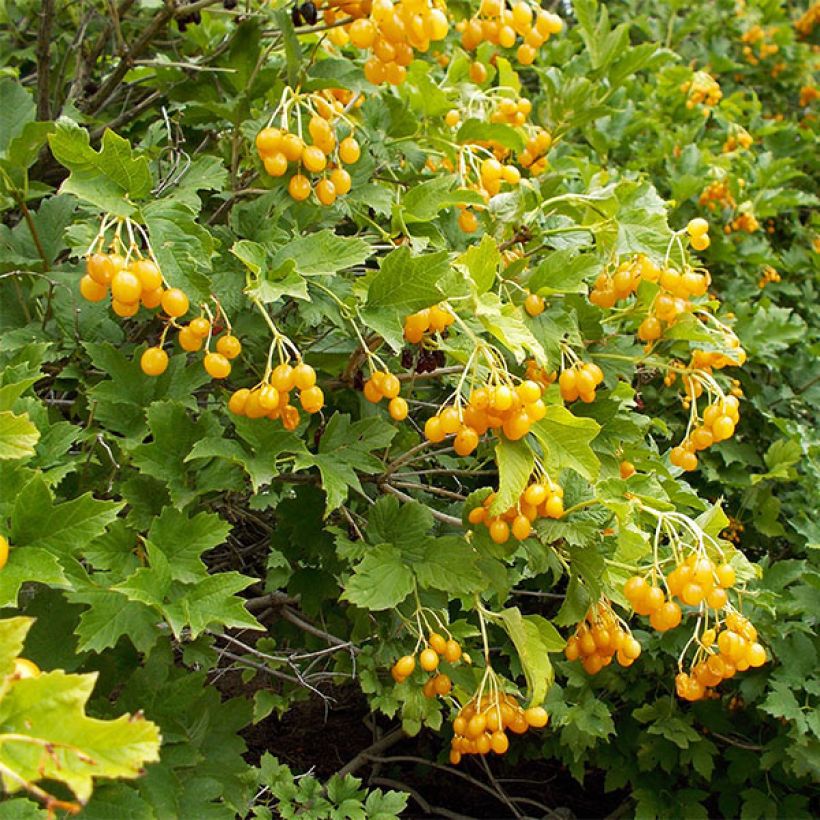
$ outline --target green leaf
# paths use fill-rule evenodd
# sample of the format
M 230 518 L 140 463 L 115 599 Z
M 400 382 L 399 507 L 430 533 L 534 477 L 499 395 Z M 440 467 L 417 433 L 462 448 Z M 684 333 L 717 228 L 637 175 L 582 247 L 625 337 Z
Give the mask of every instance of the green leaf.
M 456 259 L 455 264 L 464 267 L 469 275 L 478 294 L 483 294 L 491 288 L 496 276 L 501 261 L 501 257 L 496 240 L 486 233 L 479 244 L 470 246 L 466 252 Z
M 426 255 L 412 256 L 408 247 L 402 246 L 382 259 L 380 269 L 370 280 L 368 290 L 366 307 L 371 310 L 376 309 L 390 309 L 403 316 L 429 306 L 443 299 L 445 295 L 437 288 L 437 283 L 448 272 L 447 253 L 441 252 Z
M 554 293 L 585 293 L 587 288 L 583 281 L 601 268 L 601 263 L 596 257 L 590 254 L 579 254 L 573 249 L 563 249 L 548 253 L 533 273 L 528 282 L 528 286 L 531 291 L 547 295 Z
M 12 140 L 21 134 L 26 125 L 35 119 L 36 108 L 31 95 L 16 80 L 9 77 L 0 78 L 0 111 L 4 112 L 0 122 L 0 152 L 5 152 Z
M 472 595 L 486 588 L 486 579 L 478 564 L 479 555 L 462 536 L 447 536 L 440 538 L 428 538 L 423 541 L 424 547 L 418 559 L 413 561 L 412 567 L 421 588 L 440 590 L 454 596 L 458 595 L 465 596 Z
M 97 152 L 92 149 L 88 132 L 68 117 L 61 117 L 58 121 L 54 132 L 48 138 L 54 158 L 71 172 L 60 188 L 61 193 L 70 193 L 112 215 L 123 217 L 131 216 L 136 212 L 135 202 L 148 196 L 153 185 L 147 158 L 133 156 L 130 142 L 107 129 L 103 135 L 101 151 Z
M 235 572 L 226 572 L 208 576 L 199 581 L 195 586 L 186 588 L 186 593 L 161 608 L 175 635 L 179 638 L 184 628 L 188 626 L 194 639 L 208 627 L 221 626 L 230 628 L 260 630 L 265 628 L 246 610 L 244 599 L 235 594 L 253 584 L 257 580 Z
M 73 555 L 81 552 L 113 522 L 124 505 L 117 502 L 96 500 L 89 492 L 65 502 L 55 504 L 50 490 L 43 477 L 38 474 L 19 493 L 12 512 L 11 543 L 18 547 L 37 547 L 61 556 Z
M 211 550 L 225 542 L 231 529 L 230 525 L 215 514 L 203 512 L 192 517 L 172 507 L 166 507 L 158 518 L 154 519 L 146 539 L 163 551 L 169 562 L 172 579 L 192 584 L 207 575 L 207 569 L 200 556 L 204 552 Z
M 546 363 L 546 354 L 541 344 L 524 321 L 521 310 L 510 303 L 503 303 L 497 294 L 488 292 L 481 295 L 476 306 L 476 315 L 487 331 L 505 346 L 520 364 L 529 352 L 541 364 Z
M 0 460 L 11 459 L 21 459 L 34 455 L 36 445 L 40 437 L 40 433 L 30 420 L 27 414 L 17 415 L 9 411 L 0 411 Z
M 274 253 L 270 266 L 274 270 L 280 269 L 287 262 L 293 262 L 296 271 L 300 274 L 306 276 L 335 273 L 364 263 L 373 253 L 367 242 L 357 237 L 339 236 L 329 228 L 320 231 L 299 237 L 284 245 Z
M 413 186 L 405 193 L 401 200 L 402 215 L 405 223 L 432 221 L 442 209 L 464 203 L 480 205 L 485 203 L 479 194 L 464 188 L 454 188 L 457 178 L 453 175 L 443 175 Z
M 0 693 L 0 724 L 6 737 L 0 749 L 0 762 L 28 783 L 44 779 L 64 783 L 83 804 L 91 797 L 94 778 L 135 778 L 142 774 L 144 765 L 159 759 L 160 734 L 157 726 L 140 715 L 126 714 L 114 720 L 103 720 L 86 716 L 85 707 L 97 679 L 97 674 L 75 675 L 53 670 L 33 678 L 18 680 Z M 4 776 L 4 787 L 13 793 L 19 790 L 20 784 Z M 12 740 L 9 735 L 19 736 Z
M 196 295 L 207 300 L 211 291 L 211 282 L 207 274 L 210 269 L 210 260 L 214 252 L 214 240 L 210 233 L 197 221 L 196 213 L 183 203 L 160 199 L 143 207 L 142 212 L 158 262 L 164 276 L 172 286 L 180 287 L 192 297 Z
M 18 595 L 23 583 L 34 582 L 59 587 L 68 587 L 68 581 L 58 560 L 50 551 L 35 547 L 19 547 L 12 545 L 7 563 L 0 573 L 0 608 L 18 606 Z
M 349 601 L 355 605 L 373 611 L 379 611 L 393 608 L 403 601 L 414 589 L 414 575 L 410 568 L 403 562 L 401 552 L 395 546 L 384 544 L 370 550 L 365 557 L 355 568 L 346 584 L 342 599 Z
M 549 649 L 545 640 L 547 633 L 542 634 L 543 619 L 538 616 L 523 616 L 517 606 L 503 610 L 496 616 L 513 642 L 526 678 L 528 690 L 527 697 L 532 707 L 541 704 L 554 680 L 554 671 L 548 656 Z M 550 641 L 555 641 L 550 635 Z
M 516 152 L 521 152 L 525 147 L 526 143 L 520 131 L 509 125 L 502 123 L 491 123 L 481 119 L 468 119 L 463 122 L 456 135 L 456 141 L 462 144 L 481 142 L 496 142 L 503 146 Z
M 544 449 L 545 466 L 550 474 L 555 474 L 562 469 L 568 468 L 573 470 L 589 481 L 593 481 L 597 478 L 600 467 L 600 462 L 590 446 L 590 442 L 596 437 L 601 428 L 599 424 L 592 419 L 576 417 L 563 406 L 552 405 L 547 407 L 547 412 L 545 418 L 533 425 L 531 430 Z
M 317 454 L 298 455 L 294 463 L 297 470 L 311 465 L 318 467 L 322 476 L 322 485 L 327 497 L 326 514 L 338 508 L 346 500 L 349 487 L 362 493 L 357 471 L 367 474 L 374 474 L 382 469 L 382 462 L 372 454 L 374 450 L 382 449 L 388 446 L 397 432 L 396 428 L 377 416 L 363 419 L 351 424 L 349 415 L 336 413 L 330 420 L 322 436 Z
M 499 474 L 499 488 L 497 494 L 490 507 L 490 515 L 499 515 L 517 503 L 528 482 L 534 468 L 535 454 L 525 440 L 510 441 L 505 438 L 500 438 L 495 448 L 496 458 Z
M 35 619 L 24 617 L 15 617 L 7 619 L 0 620 L 0 680 L 14 670 L 14 661 L 21 653 L 27 634 Z

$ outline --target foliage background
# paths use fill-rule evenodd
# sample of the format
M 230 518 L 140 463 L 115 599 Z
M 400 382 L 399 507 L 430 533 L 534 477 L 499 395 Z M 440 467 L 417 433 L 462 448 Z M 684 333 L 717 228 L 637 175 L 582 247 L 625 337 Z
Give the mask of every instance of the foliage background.
M 381 751 L 400 741 L 404 756 L 443 760 L 445 713 L 409 685 L 394 686 L 384 672 L 409 647 L 389 612 L 407 579 L 420 581 L 431 606 L 448 608 L 457 637 L 476 640 L 468 601 L 477 582 L 461 559 L 445 517 L 460 516 L 459 505 L 409 486 L 391 488 L 425 505 L 384 500 L 367 510 L 419 438 L 412 427 L 391 424 L 338 379 L 358 345 L 339 307 L 362 297 L 360 273 L 373 277 L 368 247 L 410 230 L 414 252 L 466 249 L 445 187 L 413 198 L 434 131 L 465 85 L 468 59 L 456 55 L 445 73 L 431 61 L 417 61 L 401 89 L 376 91 L 349 58 L 309 63 L 307 80 L 366 90 L 360 129 L 366 149 L 348 198 L 333 210 L 291 203 L 282 189 L 261 178 L 252 145 L 289 75 L 301 70 L 285 15 L 274 7 L 120 2 L 116 24 L 104 3 L 6 2 L 0 6 L 0 178 L 0 419 L 0 523 L 10 535 L 13 557 L 0 575 L 0 606 L 37 618 L 23 653 L 44 668 L 100 673 L 89 711 L 100 718 L 142 709 L 163 731 L 161 758 L 140 781 L 99 785 L 82 817 L 264 817 L 306 809 L 309 816 L 394 816 L 404 809 L 403 783 L 424 800 L 428 770 L 414 760 L 334 767 L 373 779 L 369 793 L 352 778 L 305 775 L 311 763 L 296 756 L 294 772 L 276 762 L 278 717 L 292 710 L 321 726 L 322 710 L 298 711 L 324 693 L 331 715 L 352 685 L 367 696 L 352 703 Z M 592 679 L 554 653 L 556 680 L 546 699 L 551 729 L 517 742 L 505 760 L 467 770 L 488 789 L 482 801 L 466 795 L 479 787 L 435 770 L 434 802 L 481 817 L 528 810 L 515 780 L 547 761 L 550 807 L 584 811 L 591 792 L 620 814 L 663 817 L 672 803 L 688 816 L 808 817 L 820 766 L 816 619 L 820 604 L 817 546 L 818 258 L 816 103 L 802 95 L 816 68 L 817 34 L 800 37 L 793 24 L 806 8 L 778 2 L 630 2 L 560 8 L 569 26 L 520 77 L 539 121 L 559 137 L 537 197 L 594 191 L 613 216 L 628 250 L 641 249 L 661 223 L 678 227 L 705 210 L 697 202 L 707 180 L 726 179 L 738 205 L 756 214 L 761 230 L 716 235 L 704 258 L 750 359 L 737 374 L 745 394 L 738 436 L 707 453 L 688 484 L 660 473 L 666 492 L 694 512 L 721 499 L 743 550 L 762 571 L 748 608 L 774 658 L 770 666 L 725 683 L 721 700 L 685 705 L 673 699 L 672 667 L 682 641 L 637 630 L 645 652 L 632 670 L 609 669 Z M 323 426 L 294 436 L 227 417 L 223 392 L 178 353 L 165 376 L 143 377 L 134 356 L 150 338 L 147 322 L 120 323 L 100 306 L 80 304 L 76 288 L 83 253 L 104 210 L 131 211 L 147 225 L 165 273 L 192 293 L 217 292 L 245 343 L 248 377 L 264 362 L 267 330 L 244 296 L 248 259 L 264 262 L 256 290 L 331 387 Z M 591 446 L 610 480 L 617 470 L 616 442 L 627 442 L 637 468 L 660 470 L 658 455 L 684 420 L 674 397 L 623 368 L 642 413 L 633 412 L 629 389 L 588 411 L 605 429 Z M 570 627 L 586 605 L 550 558 L 525 556 L 496 568 L 491 596 Z M 540 531 L 545 543 L 564 539 L 584 577 L 602 573 L 597 534 L 607 518 L 589 510 Z M 600 339 L 598 319 L 581 294 L 594 277 L 585 271 L 576 288 L 559 287 L 538 339 L 553 344 L 569 311 L 587 338 Z M 725 96 L 709 118 L 685 108 L 679 87 L 696 68 L 716 74 Z M 755 24 L 777 27 L 778 55 L 755 66 L 744 60 L 742 34 Z M 498 240 L 507 238 L 528 205 L 510 196 L 497 204 Z M 0 804 L 1 817 L 45 816 L 35 803 L 19 795 Z M 390 580 L 383 571 L 411 538 L 425 547 Z M 392 258 L 411 284 L 430 273 L 430 259 Z M 510 676 L 522 678 L 518 657 L 501 631 L 493 639 Z M 740 125 L 755 138 L 748 151 L 723 151 L 726 135 Z M 430 302 L 434 284 L 389 308 L 401 314 Z M 589 214 L 569 206 L 546 229 L 582 223 Z M 489 482 L 469 476 L 441 487 L 466 493 Z M 420 382 L 423 401 L 441 401 L 447 388 Z M 764 266 L 776 268 L 782 281 L 758 287 Z M 566 487 L 580 501 L 587 486 L 576 477 Z M 398 167 L 401 196 L 382 171 Z M 371 557 L 356 534 L 368 515 L 367 530 Z M 460 463 L 445 454 L 435 464 L 452 472 Z M 318 651 L 320 662 L 307 666 L 300 656 Z

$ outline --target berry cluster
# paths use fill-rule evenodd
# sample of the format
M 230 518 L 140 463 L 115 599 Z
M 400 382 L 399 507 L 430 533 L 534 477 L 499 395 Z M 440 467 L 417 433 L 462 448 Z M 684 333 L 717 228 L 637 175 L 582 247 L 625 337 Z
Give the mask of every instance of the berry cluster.
M 437 673 L 426 682 L 423 691 L 426 696 L 432 697 L 436 694 L 444 696 L 449 693 L 451 686 L 449 676 L 437 672 L 441 658 L 451 664 L 457 663 L 462 657 L 463 652 L 460 643 L 451 637 L 448 639 L 436 632 L 430 632 L 425 648 L 415 654 L 411 655 L 405 655 L 398 659 L 391 669 L 391 674 L 396 683 L 402 683 L 413 674 L 416 668 L 416 654 L 418 655 L 418 665 L 424 672 Z
M 236 415 L 243 416 L 253 419 L 267 418 L 281 421 L 284 428 L 291 431 L 297 429 L 300 419 L 299 411 L 291 402 L 290 392 L 294 389 L 298 390 L 298 401 L 304 411 L 309 414 L 315 414 L 321 411 L 324 406 L 324 395 L 322 389 L 316 383 L 316 374 L 314 368 L 299 360 L 295 366 L 283 361 L 270 371 L 263 380 L 252 388 L 242 388 L 232 393 L 228 403 L 229 410 Z
M 796 30 L 800 36 L 806 38 L 810 36 L 817 25 L 820 25 L 820 3 L 814 1 L 794 24 Z
M 295 201 L 304 201 L 314 192 L 318 201 L 325 206 L 333 205 L 337 198 L 348 193 L 351 188 L 351 176 L 343 166 L 355 164 L 360 159 L 361 149 L 353 134 L 353 124 L 344 112 L 344 104 L 330 92 L 301 95 L 293 93 L 287 86 L 282 101 L 270 120 L 270 124 L 257 134 L 255 142 L 259 157 L 267 174 L 276 178 L 291 174 L 288 183 L 288 192 Z M 307 122 L 311 143 L 304 141 L 302 127 L 303 114 Z M 271 125 L 279 116 L 279 128 Z M 295 121 L 296 131 L 291 130 L 291 119 Z M 340 134 L 340 125 L 344 126 L 345 137 Z
M 652 260 L 640 253 L 631 259 L 621 262 L 614 271 L 604 270 L 597 277 L 589 295 L 589 299 L 592 304 L 602 308 L 612 308 L 617 301 L 627 298 L 635 292 L 642 281 L 657 282 L 661 275 L 661 270 Z
M 743 43 L 742 54 L 750 65 L 757 66 L 762 61 L 779 52 L 779 45 L 771 41 L 773 37 L 779 30 L 777 26 L 773 26 L 766 29 L 756 23 L 740 36 Z M 754 45 L 758 45 L 757 55 L 754 50 Z
M 703 419 L 700 425 L 690 423 L 688 435 L 680 445 L 672 448 L 669 455 L 671 463 L 687 471 L 694 471 L 698 465 L 697 452 L 705 450 L 714 444 L 732 437 L 739 419 L 739 400 L 733 395 L 728 395 L 723 398 L 707 406 L 703 414 Z M 691 377 L 690 381 L 700 388 L 700 382 Z M 696 407 L 694 417 L 697 418 Z
M 548 371 L 538 365 L 534 359 L 527 359 L 526 364 L 525 379 L 534 381 L 541 385 L 544 390 L 556 381 L 558 375 L 556 371 Z
M 756 232 L 760 227 L 759 222 L 752 212 L 748 210 L 742 210 L 724 229 L 725 233 L 744 231 L 750 234 Z
M 700 104 L 704 105 L 703 114 L 708 115 L 710 108 L 717 105 L 722 97 L 722 92 L 716 80 L 704 71 L 697 71 L 691 81 L 682 84 L 679 89 L 687 95 L 686 104 L 687 109 L 691 109 Z
M 728 208 L 733 210 L 736 206 L 736 202 L 729 188 L 729 184 L 726 179 L 711 181 L 701 193 L 698 200 L 700 205 L 707 207 L 710 211 L 714 211 L 719 208 L 722 210 Z
M 443 333 L 455 320 L 453 314 L 447 308 L 440 305 L 436 305 L 423 309 L 407 316 L 404 322 L 404 337 L 410 344 L 420 344 L 424 339 L 426 334 Z
M 547 131 L 537 126 L 527 141 L 524 149 L 518 154 L 517 161 L 523 167 L 529 170 L 531 176 L 536 176 L 544 172 L 549 167 L 546 155 L 552 144 L 552 137 Z
M 176 319 L 188 312 L 189 300 L 185 293 L 177 288 L 165 288 L 165 283 L 159 267 L 152 255 L 144 257 L 135 243 L 126 251 L 116 238 L 111 253 L 102 253 L 102 240 L 98 251 L 88 254 L 85 261 L 86 272 L 80 281 L 80 292 L 84 299 L 97 303 L 110 295 L 112 311 L 123 319 L 134 316 L 141 306 L 151 310 L 160 307 L 169 316 Z
M 509 740 L 506 729 L 515 734 L 524 734 L 531 728 L 543 728 L 547 724 L 549 716 L 543 707 L 537 706 L 525 709 L 520 706 L 516 698 L 496 691 L 492 694 L 472 699 L 460 709 L 453 721 L 454 736 L 451 741 L 450 762 L 456 766 L 465 754 L 474 754 L 485 755 L 492 751 L 500 756 L 509 750 Z
M 597 387 L 603 382 L 604 375 L 600 367 L 592 362 L 585 363 L 577 359 L 571 366 L 562 370 L 558 378 L 558 382 L 561 396 L 566 402 L 573 402 L 579 399 L 586 404 L 594 401 Z
M 735 673 L 762 666 L 767 660 L 766 650 L 757 640 L 757 631 L 748 619 L 736 612 L 729 612 L 726 617 L 721 630 L 721 623 L 705 629 L 698 638 L 698 646 L 689 674 L 681 670 L 675 677 L 676 694 L 681 698 L 690 702 L 717 696 L 713 689 L 724 680 L 733 677 Z
M 374 370 L 362 387 L 366 400 L 377 405 L 382 399 L 388 399 L 388 412 L 395 421 L 402 421 L 407 418 L 409 410 L 407 401 L 399 395 L 401 384 L 397 376 L 386 371 Z
M 579 623 L 574 634 L 568 640 L 564 651 L 566 659 L 573 661 L 580 658 L 584 670 L 591 675 L 595 675 L 604 667 L 609 665 L 615 656 L 622 667 L 630 667 L 641 654 L 641 645 L 633 636 L 627 624 L 616 615 L 607 599 L 603 598 L 598 602 L 590 607 L 583 621 Z
M 535 381 L 526 380 L 515 386 L 507 374 L 495 373 L 495 381 L 472 390 L 466 407 L 462 407 L 459 395 L 455 404 L 446 406 L 425 422 L 424 435 L 430 442 L 437 443 L 443 441 L 447 436 L 455 434 L 453 446 L 458 455 L 467 456 L 475 450 L 481 437 L 490 429 L 499 431 L 511 441 L 519 440 L 528 434 L 532 424 L 542 419 L 546 413 L 546 407 L 541 397 L 543 389 Z
M 472 509 L 468 515 L 468 521 L 474 525 L 483 525 L 488 529 L 491 539 L 498 544 L 505 544 L 511 535 L 518 541 L 522 541 L 529 537 L 532 531 L 532 525 L 539 517 L 555 519 L 561 518 L 564 512 L 563 500 L 564 490 L 559 484 L 545 476 L 530 483 L 521 495 L 518 502 L 496 517 L 489 512 L 496 497 L 496 493 L 490 493 L 484 500 L 482 504 Z
M 520 97 L 515 99 L 511 98 L 503 98 L 499 100 L 495 109 L 490 116 L 490 121 L 494 123 L 504 123 L 516 126 L 521 126 L 526 123 L 532 110 L 532 103 L 527 97 Z
M 537 50 L 554 34 L 559 33 L 563 28 L 563 23 L 560 17 L 524 0 L 516 0 L 508 10 L 503 0 L 481 0 L 477 14 L 468 20 L 462 20 L 457 25 L 457 29 L 461 34 L 461 45 L 468 51 L 473 51 L 483 42 L 487 41 L 503 48 L 513 48 L 521 39 L 516 51 L 516 59 L 522 65 L 530 65 L 534 62 Z
M 737 125 L 727 136 L 722 148 L 723 152 L 727 153 L 735 151 L 739 149 L 744 150 L 748 150 L 753 143 L 753 138 L 746 130 Z
M 371 51 L 364 65 L 365 78 L 376 86 L 385 82 L 397 86 L 406 80 L 408 66 L 413 62 L 416 52 L 428 52 L 431 42 L 443 40 L 450 29 L 447 14 L 431 0 L 403 0 L 395 3 L 390 0 L 374 0 L 370 2 L 351 2 L 347 0 L 334 0 L 324 12 L 325 24 L 332 26 L 339 22 L 339 11 L 355 18 L 346 25 L 330 29 L 329 38 L 338 46 L 350 44 L 359 49 Z
M 758 287 L 762 290 L 768 283 L 778 283 L 781 281 L 781 277 L 777 270 L 770 265 L 766 265 L 764 268 L 758 281 Z
M 690 244 L 695 250 L 700 251 L 706 250 L 710 244 L 710 239 L 708 235 L 709 225 L 705 219 L 697 217 L 689 221 L 686 227 L 686 231 L 689 237 Z

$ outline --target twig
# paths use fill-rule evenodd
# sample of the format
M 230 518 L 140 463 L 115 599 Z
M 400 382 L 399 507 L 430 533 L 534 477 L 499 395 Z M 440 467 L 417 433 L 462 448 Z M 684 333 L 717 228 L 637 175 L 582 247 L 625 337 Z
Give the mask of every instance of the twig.
M 466 500 L 465 496 L 453 491 L 419 483 L 394 481 L 392 485 L 396 487 L 413 490 L 413 489 L 425 492 L 442 497 L 462 502 Z
M 284 606 L 282 610 L 282 617 L 301 629 L 306 632 L 322 639 L 335 646 L 340 647 L 349 648 L 351 652 L 356 653 L 362 652 L 359 648 L 323 630 L 304 620 L 292 609 L 288 606 Z
M 461 528 L 463 525 L 461 519 L 442 513 L 437 510 L 427 507 L 434 519 L 454 527 Z M 389 493 L 401 500 L 407 502 L 414 502 L 413 498 L 400 490 L 387 483 L 381 483 L 379 486 L 382 491 Z
M 407 736 L 401 727 L 397 727 L 377 740 L 370 746 L 361 751 L 340 769 L 335 773 L 340 779 L 348 774 L 352 774 L 363 766 L 367 764 L 369 760 L 376 759 L 373 756 L 385 751 L 398 743 Z
M 277 591 L 264 595 L 246 600 L 245 607 L 251 612 L 263 610 L 270 606 L 283 606 L 287 604 L 298 604 L 299 597 L 289 596 L 285 593 Z

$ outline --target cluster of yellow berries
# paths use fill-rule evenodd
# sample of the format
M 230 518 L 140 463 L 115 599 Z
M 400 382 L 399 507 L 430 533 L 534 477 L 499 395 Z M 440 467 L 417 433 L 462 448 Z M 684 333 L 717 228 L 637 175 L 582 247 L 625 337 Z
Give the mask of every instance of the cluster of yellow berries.
M 343 166 L 357 163 L 361 154 L 359 143 L 351 133 L 339 141 L 333 124 L 337 111 L 320 93 L 306 96 L 304 103 L 309 116 L 308 129 L 312 142 L 308 145 L 302 137 L 300 127 L 295 134 L 288 129 L 287 116 L 283 120 L 281 128 L 270 126 L 264 128 L 257 134 L 255 142 L 258 153 L 267 174 L 275 178 L 282 177 L 292 171 L 288 184 L 288 192 L 295 201 L 304 201 L 314 192 L 318 201 L 325 206 L 331 206 L 338 197 L 347 194 L 351 188 L 351 176 Z M 307 174 L 316 175 L 313 186 Z
M 736 202 L 730 190 L 728 180 L 716 180 L 708 184 L 699 197 L 699 204 L 706 207 L 711 211 L 715 211 L 718 207 L 722 210 L 726 208 L 733 209 L 736 207 Z
M 758 282 L 758 287 L 762 290 L 768 283 L 778 283 L 781 281 L 781 277 L 777 270 L 768 264 L 764 268 Z
M 681 699 L 694 701 L 717 696 L 713 689 L 724 680 L 748 669 L 762 666 L 767 660 L 766 650 L 757 640 L 757 631 L 748 619 L 736 611 L 728 612 L 723 624 L 719 623 L 714 627 L 707 627 L 698 638 L 698 647 L 690 672 L 679 672 L 675 679 L 676 692 Z
M 805 107 L 811 105 L 816 100 L 820 98 L 820 92 L 815 85 L 805 85 L 801 87 L 799 97 L 799 107 Z
M 212 326 L 209 319 L 201 315 L 182 327 L 171 321 L 175 327 L 179 327 L 178 340 L 181 347 L 187 352 L 197 352 L 206 344 L 206 351 L 203 362 L 206 372 L 214 379 L 226 379 L 231 371 L 231 361 L 240 355 L 242 349 L 241 342 L 230 331 L 221 335 L 217 340 L 215 353 L 209 349 L 212 336 Z M 158 345 L 149 347 L 141 354 L 140 365 L 145 375 L 158 376 L 166 371 L 169 361 L 168 353 L 163 349 L 162 340 Z
M 459 710 L 453 721 L 454 736 L 451 741 L 450 762 L 456 766 L 465 754 L 474 754 L 485 755 L 492 751 L 500 756 L 509 750 L 509 741 L 506 730 L 519 735 L 524 734 L 531 728 L 543 728 L 547 724 L 549 717 L 545 709 L 540 706 L 522 708 L 514 696 L 496 693 L 472 699 Z
M 158 265 L 154 259 L 142 256 L 134 246 L 130 255 L 124 256 L 118 252 L 107 253 L 97 252 L 90 254 L 85 261 L 86 274 L 80 279 L 80 292 L 84 299 L 97 303 L 110 295 L 112 309 L 116 315 L 126 318 L 134 316 L 142 305 L 147 309 L 154 309 L 161 306 L 164 312 L 173 319 L 182 316 L 189 310 L 189 300 L 185 293 L 177 288 L 165 288 L 164 280 Z
M 607 599 L 603 599 L 590 607 L 583 621 L 579 623 L 574 634 L 568 640 L 564 652 L 566 659 L 573 661 L 580 658 L 584 670 L 591 675 L 595 675 L 604 667 L 609 665 L 615 656 L 622 667 L 630 667 L 641 654 L 641 645 L 634 637 L 625 622 L 618 618 Z
M 442 658 L 451 664 L 457 663 L 462 657 L 463 652 L 460 644 L 453 638 L 448 639 L 436 632 L 430 632 L 426 647 L 418 654 L 418 665 L 424 672 L 435 673 Z M 398 659 L 391 669 L 391 674 L 396 683 L 402 683 L 413 674 L 416 668 L 416 655 L 405 655 Z M 434 681 L 432 691 L 428 692 L 425 685 L 425 695 L 431 698 L 434 694 L 445 695 L 449 693 L 451 686 L 448 676 L 438 673 L 427 682 Z
M 368 0 L 368 2 L 341 2 L 334 4 L 353 18 L 349 24 L 330 29 L 328 37 L 338 46 L 350 44 L 359 49 L 371 51 L 364 65 L 364 73 L 368 81 L 376 85 L 384 83 L 399 85 L 405 81 L 408 67 L 413 62 L 416 52 L 428 52 L 431 42 L 444 40 L 449 30 L 449 22 L 446 12 L 431 0 L 403 0 L 395 3 L 391 0 Z M 324 21 L 331 26 L 339 22 L 336 9 L 330 8 L 324 12 Z
M 708 235 L 709 223 L 704 219 L 700 217 L 692 218 L 687 224 L 686 229 L 691 245 L 695 250 L 700 251 L 706 250 L 710 244 L 710 239 Z
M 741 36 L 741 40 L 744 44 L 742 52 L 749 65 L 757 66 L 761 61 L 779 52 L 779 46 L 770 40 L 779 30 L 777 26 L 773 26 L 766 29 L 756 23 Z M 753 47 L 759 43 L 757 56 Z
M 528 139 L 524 149 L 518 154 L 517 161 L 524 168 L 528 169 L 532 176 L 536 176 L 544 172 L 548 166 L 546 154 L 552 145 L 552 138 L 549 132 L 542 128 L 536 127 Z
M 756 232 L 760 227 L 760 223 L 751 211 L 741 211 L 724 229 L 725 233 L 743 231 L 750 234 Z
M 661 289 L 652 302 L 649 315 L 642 321 L 637 330 L 637 335 L 640 340 L 649 343 L 653 342 L 663 335 L 665 325 L 672 325 L 678 317 L 689 311 L 692 307 L 691 297 L 701 296 L 706 293 L 711 280 L 709 272 L 699 272 L 689 269 L 682 273 L 672 268 L 667 268 L 662 271 L 658 280 Z
M 228 402 L 228 408 L 233 414 L 253 419 L 267 418 L 273 420 L 281 420 L 284 429 L 291 431 L 298 427 L 300 416 L 298 408 L 291 404 L 290 392 L 294 389 L 298 390 L 298 401 L 304 411 L 309 414 L 319 413 L 324 405 L 324 395 L 322 389 L 316 383 L 316 374 L 314 368 L 302 361 L 293 366 L 283 361 L 271 371 L 269 375 L 253 388 L 241 388 L 232 393 Z
M 621 262 L 613 272 L 605 270 L 599 274 L 589 295 L 589 299 L 592 304 L 602 308 L 612 308 L 617 301 L 627 298 L 636 291 L 641 281 L 657 282 L 661 275 L 661 269 L 651 260 L 643 254 L 639 254 L 631 259 Z
M 498 516 L 491 516 L 489 509 L 496 497 L 496 493 L 490 493 L 484 500 L 482 504 L 472 509 L 468 515 L 468 521 L 474 525 L 483 525 L 488 529 L 491 539 L 498 544 L 505 544 L 511 535 L 518 541 L 522 541 L 529 537 L 532 531 L 532 524 L 539 518 L 560 519 L 564 512 L 563 499 L 564 491 L 560 485 L 546 477 L 528 485 L 521 495 L 518 502 Z
M 685 440 L 679 445 L 672 448 L 669 455 L 671 463 L 687 471 L 694 471 L 698 465 L 697 452 L 705 450 L 714 444 L 732 437 L 739 419 L 739 401 L 734 395 L 728 395 L 705 408 L 702 424 L 693 428 Z
M 597 388 L 603 381 L 604 375 L 600 367 L 592 362 L 577 361 L 571 367 L 562 370 L 558 378 L 560 393 L 563 400 L 567 402 L 573 402 L 579 399 L 585 403 L 594 402 Z
M 803 37 L 807 37 L 811 35 L 814 29 L 820 22 L 820 2 L 814 2 L 795 22 L 795 28 L 799 35 Z
M 527 66 L 534 62 L 537 50 L 553 35 L 559 33 L 563 28 L 563 23 L 560 17 L 524 0 L 516 0 L 508 10 L 503 0 L 481 0 L 477 14 L 468 20 L 462 20 L 457 25 L 457 29 L 461 34 L 461 44 L 468 51 L 473 51 L 483 42 L 487 41 L 503 48 L 513 48 L 521 39 L 516 51 L 516 60 L 522 65 Z
M 407 316 L 404 322 L 404 337 L 410 344 L 418 344 L 422 342 L 426 334 L 441 333 L 453 323 L 455 319 L 451 311 L 440 305 L 436 305 L 423 309 Z
M 748 150 L 753 143 L 753 137 L 744 129 L 738 127 L 731 133 L 727 137 L 723 145 L 722 149 L 725 154 L 739 149 L 744 150 Z
M 467 456 L 477 448 L 481 436 L 491 429 L 501 432 L 508 440 L 515 441 L 521 439 L 529 433 L 532 424 L 543 419 L 546 414 L 546 407 L 541 397 L 543 388 L 534 381 L 526 380 L 516 385 L 500 374 L 496 374 L 495 382 L 472 390 L 466 408 L 459 403 L 447 406 L 426 421 L 423 433 L 429 442 L 439 443 L 449 435 L 455 435 L 453 446 L 458 455 Z
M 504 123 L 516 126 L 521 126 L 526 123 L 532 110 L 532 103 L 527 97 L 521 97 L 516 99 L 510 98 L 504 98 L 500 99 L 490 116 L 490 121 L 494 123 Z
M 709 108 L 717 105 L 722 97 L 722 92 L 717 81 L 707 73 L 703 71 L 696 71 L 691 81 L 683 83 L 680 87 L 681 91 L 687 94 L 686 107 L 691 110 L 700 104 L 704 105 L 703 113 L 707 116 Z
M 383 399 L 388 399 L 388 412 L 395 421 L 402 421 L 407 418 L 409 410 L 407 401 L 399 395 L 400 389 L 400 381 L 397 376 L 386 371 L 374 370 L 364 384 L 363 390 L 366 400 L 376 405 Z

